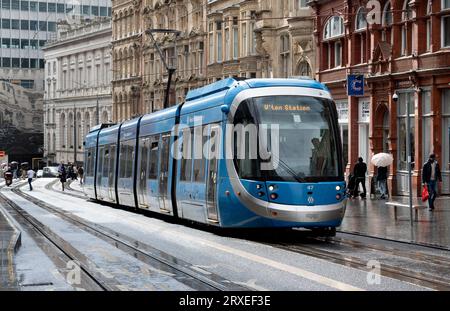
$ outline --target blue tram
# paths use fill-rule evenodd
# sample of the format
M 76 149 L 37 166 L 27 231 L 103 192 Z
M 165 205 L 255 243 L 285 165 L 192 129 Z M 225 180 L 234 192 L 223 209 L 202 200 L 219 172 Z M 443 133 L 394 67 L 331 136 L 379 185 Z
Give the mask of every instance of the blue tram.
M 325 86 L 313 80 L 301 79 L 261 79 L 237 80 L 230 78 L 188 92 L 185 103 L 112 126 L 100 125 L 90 131 L 85 140 L 85 180 L 84 191 L 90 198 L 138 209 L 144 209 L 202 223 L 223 227 L 301 227 L 333 233 L 343 220 L 346 204 L 344 172 L 336 109 L 329 92 Z

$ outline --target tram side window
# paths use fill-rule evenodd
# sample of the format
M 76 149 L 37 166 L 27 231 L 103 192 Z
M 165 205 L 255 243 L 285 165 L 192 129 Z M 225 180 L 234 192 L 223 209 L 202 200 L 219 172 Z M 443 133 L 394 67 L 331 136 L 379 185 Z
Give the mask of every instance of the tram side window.
M 119 177 L 121 178 L 125 178 L 126 165 L 127 161 L 127 152 L 128 146 L 124 143 L 122 143 L 120 147 L 120 157 L 119 162 L 120 160 L 120 166 Z
M 103 166 L 102 175 L 104 177 L 108 177 L 109 161 L 110 160 L 109 153 L 109 146 L 105 146 L 104 154 L 103 158 L 104 158 L 103 162 Z
M 109 159 L 109 172 L 110 176 L 113 176 L 115 171 L 115 167 L 116 149 L 116 145 L 114 144 L 110 146 Z
M 157 179 L 158 169 L 159 148 L 159 135 L 155 135 L 151 137 L 151 139 L 149 161 L 149 170 L 148 179 Z
M 85 168 L 86 172 L 86 176 L 92 176 L 91 167 L 91 161 L 92 155 L 91 148 L 87 148 L 89 149 L 86 149 L 86 157 L 85 155 L 86 161 L 86 166 Z
M 132 177 L 132 173 L 134 164 L 135 157 L 134 159 L 134 140 L 130 140 L 129 142 L 128 140 L 127 160 L 126 171 L 126 178 L 130 178 Z
M 98 168 L 97 169 L 97 179 L 101 178 L 102 176 L 103 167 L 104 151 L 104 147 L 100 147 L 99 150 Z
M 194 139 L 194 129 L 192 128 L 183 130 L 182 147 L 181 170 L 180 175 L 181 173 L 180 180 L 183 181 L 191 181 L 192 158 L 193 153 Z
M 145 138 L 141 138 L 139 143 L 140 149 L 139 159 L 140 167 L 139 171 L 141 175 L 147 175 L 147 169 L 148 153 L 148 149 L 150 138 L 146 137 Z
M 206 166 L 205 156 L 203 150 L 207 140 L 207 137 L 202 134 L 205 133 L 205 129 L 207 129 L 207 124 L 206 126 L 195 128 L 194 131 L 194 159 L 193 178 L 194 182 L 205 182 L 205 164 Z

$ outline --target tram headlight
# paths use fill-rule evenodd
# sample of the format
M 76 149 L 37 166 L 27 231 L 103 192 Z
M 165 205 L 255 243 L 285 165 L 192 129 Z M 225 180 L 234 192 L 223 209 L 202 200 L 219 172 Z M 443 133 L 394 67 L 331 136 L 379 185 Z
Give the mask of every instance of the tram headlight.
M 269 185 L 268 187 L 269 191 L 274 191 L 275 188 L 274 185 Z
M 335 187 L 336 191 L 340 191 L 341 190 L 341 186 L 338 185 Z
M 274 200 L 278 198 L 278 195 L 275 193 L 271 193 L 270 196 L 271 199 Z
M 339 200 L 341 199 L 341 194 L 336 194 L 336 199 Z

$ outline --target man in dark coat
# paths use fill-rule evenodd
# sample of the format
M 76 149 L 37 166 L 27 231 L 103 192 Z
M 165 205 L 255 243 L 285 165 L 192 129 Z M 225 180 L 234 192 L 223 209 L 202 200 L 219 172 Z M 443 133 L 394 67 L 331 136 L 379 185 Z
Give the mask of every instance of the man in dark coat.
M 356 179 L 356 183 L 355 190 L 359 189 L 359 185 L 361 182 L 363 189 L 363 194 L 360 196 L 365 199 L 366 195 L 366 188 L 365 181 L 367 169 L 367 165 L 363 162 L 363 158 L 359 156 L 357 164 L 355 164 L 353 172 Z
M 429 194 L 428 203 L 429 201 L 429 208 L 431 211 L 434 210 L 434 202 L 436 198 L 437 194 L 436 186 L 438 181 L 442 183 L 442 178 L 440 168 L 438 163 L 435 158 L 437 157 L 433 154 L 430 154 L 428 161 L 423 165 L 422 172 L 422 181 L 423 185 L 427 185 Z

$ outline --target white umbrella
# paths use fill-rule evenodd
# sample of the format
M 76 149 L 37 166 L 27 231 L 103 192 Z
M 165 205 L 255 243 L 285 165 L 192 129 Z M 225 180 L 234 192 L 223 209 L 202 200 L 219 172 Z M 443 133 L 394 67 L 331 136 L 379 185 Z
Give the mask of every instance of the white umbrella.
M 391 154 L 385 153 L 379 153 L 375 155 L 374 155 L 371 160 L 371 163 L 378 167 L 386 167 L 392 164 L 393 162 L 393 157 Z

